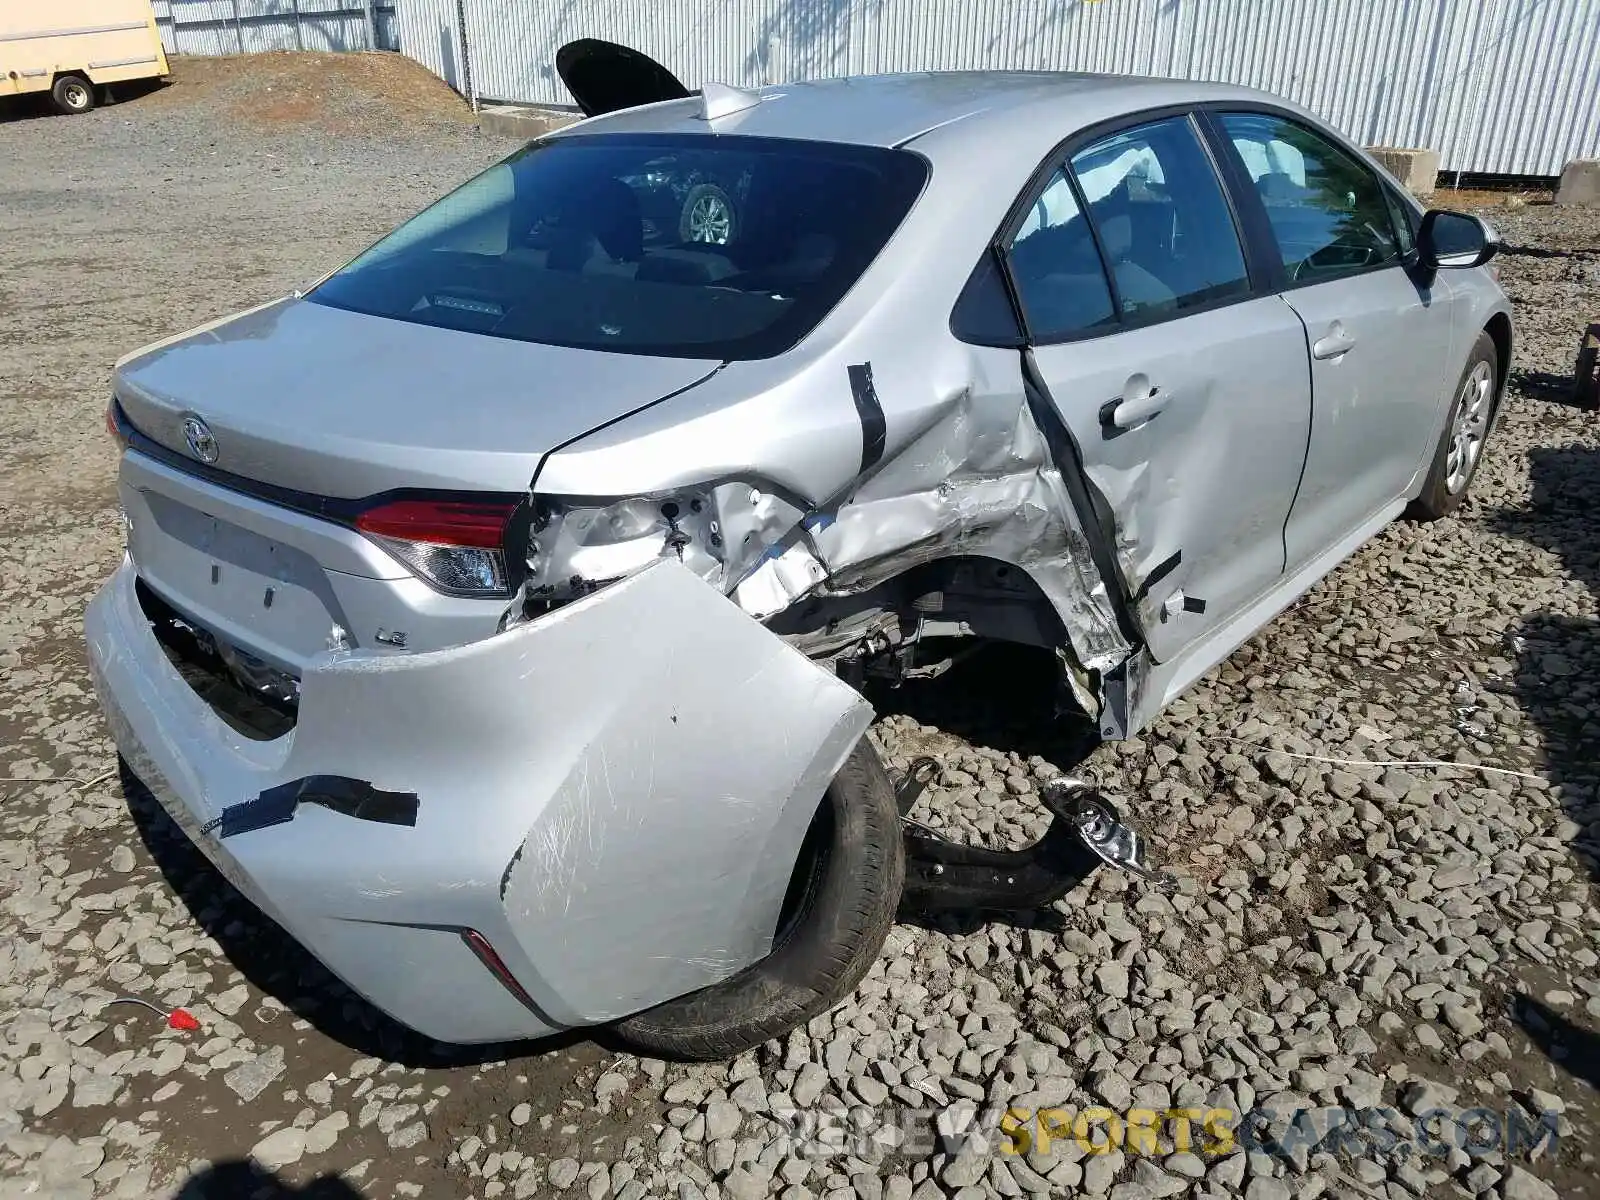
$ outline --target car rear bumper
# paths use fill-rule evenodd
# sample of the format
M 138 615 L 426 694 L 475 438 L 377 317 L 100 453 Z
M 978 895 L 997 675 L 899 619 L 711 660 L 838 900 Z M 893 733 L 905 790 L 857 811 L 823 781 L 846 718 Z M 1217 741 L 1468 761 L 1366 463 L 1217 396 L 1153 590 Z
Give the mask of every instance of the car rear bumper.
M 124 563 L 88 607 L 86 630 L 92 676 L 118 748 L 161 804 L 228 880 L 368 1000 L 400 1021 L 442 1041 L 496 1041 L 614 1019 L 726 978 L 765 954 L 803 833 L 829 781 L 871 718 L 865 702 L 676 563 L 664 562 L 537 621 L 470 645 L 420 654 L 331 653 L 317 657 L 302 676 L 299 718 L 294 731 L 267 743 L 231 730 L 183 680 L 160 648 L 137 601 L 133 565 Z M 386 824 L 303 802 L 286 823 L 223 835 L 209 827 L 228 807 L 315 774 L 342 776 L 418 797 L 414 824 Z M 527 996 L 525 1003 L 491 974 L 462 939 L 464 929 L 485 937 Z

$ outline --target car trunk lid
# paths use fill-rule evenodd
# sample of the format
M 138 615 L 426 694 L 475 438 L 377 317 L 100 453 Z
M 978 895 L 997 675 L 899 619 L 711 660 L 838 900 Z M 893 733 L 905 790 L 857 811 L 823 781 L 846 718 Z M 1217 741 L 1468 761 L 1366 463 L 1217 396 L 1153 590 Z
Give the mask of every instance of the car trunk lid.
M 365 315 L 292 297 L 152 348 L 125 361 L 116 373 L 115 392 L 130 422 L 141 434 L 217 473 L 320 497 L 359 498 L 399 488 L 515 492 L 526 490 L 545 452 L 694 384 L 715 371 L 712 361 L 621 354 L 528 342 Z

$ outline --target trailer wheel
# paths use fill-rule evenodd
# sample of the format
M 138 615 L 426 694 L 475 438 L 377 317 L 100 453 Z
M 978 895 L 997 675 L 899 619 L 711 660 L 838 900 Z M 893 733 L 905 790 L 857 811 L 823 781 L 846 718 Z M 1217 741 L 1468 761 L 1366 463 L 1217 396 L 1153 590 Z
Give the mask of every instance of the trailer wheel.
M 642 1051 L 680 1059 L 722 1060 L 757 1046 L 825 1012 L 856 987 L 878 955 L 894 919 L 904 880 L 904 851 L 894 788 L 872 745 L 862 737 L 830 785 L 808 831 L 788 892 L 771 953 L 727 980 L 622 1020 L 615 1028 L 621 1038 Z
M 96 99 L 93 85 L 84 77 L 74 74 L 62 74 L 55 79 L 52 89 L 52 100 L 56 108 L 62 113 L 70 115 L 88 112 L 95 107 Z

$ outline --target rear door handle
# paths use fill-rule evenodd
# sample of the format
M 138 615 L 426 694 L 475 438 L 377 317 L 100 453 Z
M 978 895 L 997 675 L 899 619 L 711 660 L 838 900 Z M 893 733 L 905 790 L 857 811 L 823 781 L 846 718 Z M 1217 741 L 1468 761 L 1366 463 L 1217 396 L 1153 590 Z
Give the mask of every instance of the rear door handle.
M 1136 375 L 1129 380 L 1121 396 L 1115 397 L 1102 406 L 1099 415 L 1105 437 L 1114 437 L 1149 421 L 1159 414 L 1171 401 L 1172 393 L 1151 384 L 1144 375 Z
M 1313 357 L 1319 360 L 1329 360 L 1339 358 L 1355 346 L 1357 340 L 1345 330 L 1341 322 L 1336 321 L 1331 324 L 1327 333 L 1313 344 L 1312 350 Z

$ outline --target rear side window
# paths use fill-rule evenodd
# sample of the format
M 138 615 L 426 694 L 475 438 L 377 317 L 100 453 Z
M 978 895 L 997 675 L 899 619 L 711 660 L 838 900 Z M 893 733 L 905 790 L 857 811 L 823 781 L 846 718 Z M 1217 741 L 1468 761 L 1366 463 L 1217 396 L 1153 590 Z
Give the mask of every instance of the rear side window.
M 1180 116 L 1119 132 L 1076 153 L 1070 161 L 1103 247 L 1124 319 L 1135 322 L 1162 318 L 1250 293 L 1246 262 L 1230 208 L 1212 163 L 1189 119 Z
M 790 348 L 822 319 L 873 261 L 907 214 L 927 180 L 927 161 L 908 151 L 825 143 L 690 134 L 578 136 L 528 146 L 409 221 L 308 294 L 313 302 L 385 317 L 521 340 L 628 353 L 725 360 L 768 357 Z
M 1391 217 L 1390 199 L 1376 176 L 1360 161 L 1324 137 L 1291 120 L 1264 113 L 1221 114 L 1220 123 L 1257 189 L 1290 282 L 1309 282 L 1349 275 L 1397 262 L 1403 251 Z
M 1242 247 L 1228 202 L 1209 157 L 1188 117 L 1176 117 L 1123 130 L 1084 148 L 1051 175 L 1023 215 L 1007 255 L 1033 340 L 1046 343 L 1161 319 L 1250 294 L 1251 287 Z
M 1064 170 L 1057 169 L 1037 196 L 1009 245 L 1008 259 L 1015 286 L 1034 341 L 1057 340 L 1116 325 L 1115 311 L 1093 235 Z

